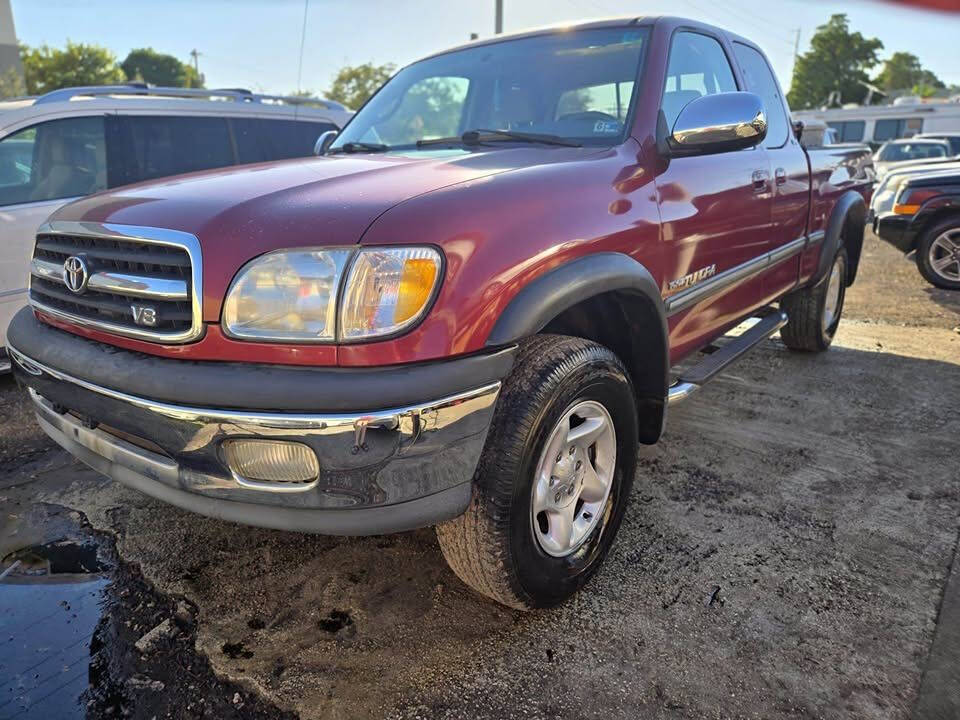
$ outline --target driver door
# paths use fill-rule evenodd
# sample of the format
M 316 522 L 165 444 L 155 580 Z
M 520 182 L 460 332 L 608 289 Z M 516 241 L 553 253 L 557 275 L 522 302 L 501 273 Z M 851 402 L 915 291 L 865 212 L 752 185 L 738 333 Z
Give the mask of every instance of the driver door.
M 661 291 L 667 304 L 672 361 L 700 348 L 764 302 L 762 273 L 740 274 L 768 251 L 773 196 L 770 178 L 770 162 L 766 149 L 758 147 L 710 155 L 672 158 L 655 178 L 661 217 L 662 240 L 664 244 L 665 272 Z M 685 104 L 704 95 L 738 90 L 737 82 L 725 48 L 718 38 L 699 31 L 679 31 L 673 37 L 661 109 L 670 129 Z

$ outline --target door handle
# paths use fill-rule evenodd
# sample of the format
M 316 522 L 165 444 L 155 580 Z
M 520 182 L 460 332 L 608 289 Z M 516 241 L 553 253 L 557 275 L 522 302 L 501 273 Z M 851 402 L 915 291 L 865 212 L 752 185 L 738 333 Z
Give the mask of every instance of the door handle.
M 777 185 L 782 185 L 786 183 L 787 177 L 785 169 L 781 167 L 775 170 L 775 180 Z
M 766 190 L 769 178 L 769 173 L 765 170 L 755 170 L 752 174 L 752 180 L 754 191 L 759 192 Z

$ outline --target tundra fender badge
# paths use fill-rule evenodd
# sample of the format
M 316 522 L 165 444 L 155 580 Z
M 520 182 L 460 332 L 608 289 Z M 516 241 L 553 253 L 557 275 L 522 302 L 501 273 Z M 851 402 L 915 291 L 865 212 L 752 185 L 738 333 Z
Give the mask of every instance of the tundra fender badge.
M 712 264 L 669 282 L 668 285 L 668 290 L 673 291 L 685 288 L 693 285 L 712 276 L 716 273 L 716 264 Z

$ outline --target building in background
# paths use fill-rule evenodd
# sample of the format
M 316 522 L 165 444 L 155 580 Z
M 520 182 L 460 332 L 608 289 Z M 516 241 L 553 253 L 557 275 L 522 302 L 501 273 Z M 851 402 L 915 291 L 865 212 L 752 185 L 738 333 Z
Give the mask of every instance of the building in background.
M 23 68 L 20 58 L 18 44 L 16 36 L 11 5 L 11 0 L 0 0 L 0 78 L 6 77 L 12 71 L 23 81 Z

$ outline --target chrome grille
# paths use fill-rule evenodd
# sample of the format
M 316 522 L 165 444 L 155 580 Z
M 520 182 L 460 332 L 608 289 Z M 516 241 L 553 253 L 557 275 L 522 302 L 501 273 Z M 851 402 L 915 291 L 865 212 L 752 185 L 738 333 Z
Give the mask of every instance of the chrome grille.
M 30 301 L 35 308 L 75 323 L 130 337 L 166 343 L 181 343 L 196 339 L 202 332 L 202 319 L 200 315 L 201 279 L 199 245 L 192 234 L 155 228 L 55 221 L 40 228 L 31 265 Z M 82 259 L 84 285 L 78 289 L 72 286 L 64 267 L 71 258 Z

